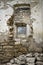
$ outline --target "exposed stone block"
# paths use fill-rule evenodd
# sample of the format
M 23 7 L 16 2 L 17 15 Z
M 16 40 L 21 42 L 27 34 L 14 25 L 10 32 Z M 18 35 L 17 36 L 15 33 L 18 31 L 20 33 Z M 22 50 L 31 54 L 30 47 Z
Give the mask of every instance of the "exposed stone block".
M 13 65 L 11 63 L 7 63 L 7 65 Z
M 27 57 L 32 57 L 32 53 L 30 53 L 25 56 Z
M 38 62 L 37 60 L 36 65 L 43 65 L 43 62 Z
M 15 60 L 14 62 L 14 59 L 11 59 L 10 62 L 12 64 L 14 64 Z
M 42 61 L 43 63 L 43 57 L 37 57 L 37 61 Z
M 27 57 L 26 59 L 28 63 L 34 63 L 35 62 L 35 58 L 30 57 L 32 58 Z
M 35 65 L 35 63 L 27 63 L 27 65 Z

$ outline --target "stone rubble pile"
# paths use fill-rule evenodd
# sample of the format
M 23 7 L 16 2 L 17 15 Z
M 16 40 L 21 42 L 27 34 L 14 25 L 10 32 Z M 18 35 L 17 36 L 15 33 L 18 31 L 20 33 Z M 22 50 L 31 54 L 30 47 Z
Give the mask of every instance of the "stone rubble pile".
M 9 61 L 8 63 L 4 64 L 1 65 L 43 65 L 43 53 L 33 53 L 35 54 L 30 53 L 25 55 L 24 54 L 19 56 L 19 57 L 14 58 Z
M 37 56 L 37 60 L 36 65 L 43 65 L 43 54 L 41 52 L 41 54 Z

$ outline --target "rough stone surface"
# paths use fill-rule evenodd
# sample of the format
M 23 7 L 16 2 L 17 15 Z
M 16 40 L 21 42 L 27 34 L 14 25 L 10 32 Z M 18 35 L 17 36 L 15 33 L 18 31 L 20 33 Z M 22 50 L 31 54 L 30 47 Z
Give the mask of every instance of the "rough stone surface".
M 31 65 L 31 63 L 28 62 L 32 62 L 33 64 L 34 65 L 34 62 L 35 62 L 35 58 L 37 58 L 37 62 L 36 62 L 38 64 L 40 65 L 40 64 L 43 64 L 42 61 L 43 61 L 43 54 L 40 55 L 40 54 L 38 54 L 37 53 L 33 55 L 33 56 L 36 56 L 33 59 L 32 54 L 27 54 L 27 53 L 29 53 L 29 51 L 32 51 L 34 53 L 34 52 L 42 52 L 42 48 L 40 48 L 36 46 L 37 44 L 35 44 L 35 42 L 33 43 L 33 41 L 32 41 L 33 39 L 30 39 L 28 38 L 28 41 L 27 42 L 24 40 L 24 41 L 21 40 L 19 43 L 21 42 L 22 44 L 24 43 L 25 44 L 26 43 L 25 47 L 21 45 L 15 45 L 15 41 L 13 40 L 13 36 L 15 36 L 15 33 L 13 34 L 14 31 L 13 31 L 13 23 L 14 23 L 13 18 L 14 16 L 13 15 L 8 15 L 12 17 L 7 21 L 7 24 L 9 28 L 9 33 L 8 33 L 8 40 L 6 41 L 5 39 L 4 42 L 0 42 L 0 63 L 8 62 L 10 60 L 10 62 L 9 63 L 7 63 L 7 65 L 13 65 L 14 64 L 14 65 L 22 64 L 22 65 L 26 63 Z M 32 13 L 30 18 L 32 18 L 33 23 L 34 21 L 36 21 L 36 25 L 39 22 L 39 24 L 36 26 L 36 29 L 34 29 L 34 33 L 36 33 L 37 35 L 35 35 L 37 39 L 36 40 L 38 40 L 38 39 L 41 40 L 41 39 L 39 39 L 39 37 L 41 37 L 41 36 L 38 36 L 38 33 L 39 33 L 39 35 L 41 34 L 39 32 L 41 32 L 40 29 L 38 29 L 39 27 L 38 28 L 39 24 L 40 24 L 41 27 L 40 21 L 42 21 L 40 20 L 41 17 L 40 16 L 38 13 L 41 13 L 39 11 L 40 10 L 40 7 L 38 8 L 39 5 L 40 4 L 34 3 L 37 6 L 34 7 L 32 6 L 33 3 L 31 4 L 30 0 L 29 3 L 28 3 L 28 0 L 27 3 L 26 3 L 26 1 L 25 1 L 25 4 L 30 4 L 32 7 L 31 7 L 31 12 Z M 29 18 L 28 18 L 28 11 L 26 11 L 25 16 L 23 17 L 23 19 L 22 18 L 23 22 L 28 23 Z M 24 3 L 24 0 L 22 2 L 21 1 L 17 3 L 17 0 L 15 4 L 20 4 L 20 2 L 23 4 Z M 18 14 L 17 15 L 20 19 L 19 19 L 21 23 L 21 19 L 22 17 L 21 16 L 18 16 Z M 22 54 L 27 54 L 26 57 L 22 56 Z M 13 57 L 18 57 L 18 58 L 15 59 L 12 59 Z M 16 17 L 17 21 L 19 20 Z M 15 1 L 13 2 L 13 5 Z M 20 13 L 20 15 L 23 13 Z M 38 20 L 37 20 L 37 17 L 38 17 Z M 11 61 L 10 59 L 12 59 Z M 30 31 L 33 32 L 33 31 Z M 35 16 L 34 15 L 35 14 Z M 37 15 L 39 15 L 37 16 Z M 30 25 L 30 26 L 32 26 Z M 31 28 L 33 28 L 31 27 Z M 29 32 L 27 31 L 29 33 Z M 5 34 L 3 33 L 3 34 Z M 27 36 L 29 36 L 27 35 Z M 37 37 L 38 36 L 38 38 Z M 3 37 L 3 38 L 5 38 Z M 0 41 L 2 41 L 0 40 Z M 19 44 L 17 43 L 17 44 Z M 3 8 L 3 7 L 2 7 Z M 39 10 L 38 9 L 39 9 Z M 11 14 L 11 13 L 10 14 Z M 37 14 L 36 13 L 37 13 Z M 6 17 L 6 16 L 5 17 Z M 21 17 L 21 18 L 20 18 Z M 35 18 L 34 18 L 35 17 Z M 37 20 L 37 21 L 36 21 Z M 39 21 L 40 20 L 40 21 Z M 37 22 L 38 21 L 38 22 Z M 31 23 L 32 24 L 32 23 Z M 35 24 L 35 23 L 34 23 Z M 28 25 L 27 25 L 28 26 Z M 15 27 L 14 27 L 15 28 Z M 35 27 L 34 27 L 35 28 Z M 42 27 L 41 28 L 42 28 Z M 36 31 L 37 30 L 37 31 Z M 39 30 L 39 31 L 38 31 Z M 37 33 L 38 32 L 38 33 Z M 31 41 L 31 42 L 30 42 Z M 22 43 L 23 42 L 23 43 Z M 28 43 L 28 44 L 27 44 Z M 26 46 L 27 45 L 27 46 Z M 28 47 L 28 48 L 27 47 Z M 21 55 L 21 56 L 20 56 Z M 19 56 L 19 57 L 18 57 Z M 23 63 L 23 64 L 22 63 Z
M 40 60 L 41 55 L 43 55 L 43 53 L 40 54 L 40 53 L 37 53 L 38 55 L 40 55 L 40 56 L 38 56 L 39 57 L 37 61 L 37 57 L 35 56 L 33 57 L 33 56 L 30 57 L 31 53 L 29 53 L 25 55 L 21 55 L 15 58 L 14 56 L 9 62 L 4 63 L 2 65 L 43 65 L 43 59 Z M 27 57 L 27 55 L 29 56 Z M 27 58 L 29 58 L 27 59 Z M 43 58 L 43 57 L 42 58 Z

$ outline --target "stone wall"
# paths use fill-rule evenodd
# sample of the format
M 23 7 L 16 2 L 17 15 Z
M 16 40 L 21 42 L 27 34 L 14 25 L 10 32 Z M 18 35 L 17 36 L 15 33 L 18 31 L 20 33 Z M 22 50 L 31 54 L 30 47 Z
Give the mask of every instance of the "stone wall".
M 41 2 L 43 2 L 39 0 L 39 4 L 38 2 L 36 6 L 35 4 L 35 8 L 34 6 L 33 8 L 31 3 L 31 17 L 33 20 L 33 32 L 34 32 L 33 36 L 37 43 L 41 43 L 43 40 L 43 35 L 42 37 L 43 33 L 43 29 L 42 31 L 43 26 L 42 23 L 43 25 L 42 20 L 42 18 L 41 9 L 42 11 L 41 6 Z
M 3 42 L 2 43 L 0 42 L 0 63 L 6 62 L 9 61 L 10 59 L 13 58 L 15 55 L 16 57 L 22 54 L 26 54 L 29 53 L 29 50 L 32 51 L 33 54 L 33 51 L 36 51 L 37 52 L 37 49 L 38 49 L 38 52 L 40 52 L 41 49 L 41 52 L 42 52 L 42 48 L 39 48 L 39 45 L 36 47 L 37 44 L 35 44 L 35 42 L 33 41 L 33 38 L 32 39 L 28 38 L 28 41 L 26 37 L 26 41 L 25 42 L 23 42 L 24 44 L 23 46 L 21 45 L 19 46 L 19 45 L 15 46 L 15 42 L 17 42 L 15 41 L 14 36 L 16 35 L 14 34 L 14 27 L 13 27 L 13 23 L 15 22 L 13 20 L 14 15 L 11 16 L 11 18 L 9 18 L 9 20 L 7 21 L 7 24 L 9 28 L 8 37 L 7 41 Z M 41 18 L 39 13 L 42 13 L 40 12 L 40 7 L 39 7 L 40 6 L 39 3 L 36 2 L 36 3 L 34 3 L 36 5 L 32 6 L 33 3 L 30 2 L 29 0 L 29 4 L 31 4 L 31 21 L 35 22 L 33 23 L 33 31 L 34 31 L 34 35 L 35 37 L 34 37 L 35 39 L 38 39 L 40 41 L 41 40 L 41 42 L 43 37 L 41 36 L 42 34 L 41 33 L 42 33 L 42 23 L 40 22 L 42 20 L 40 19 Z M 17 1 L 16 4 L 20 4 L 20 2 L 22 3 L 24 3 L 24 1 L 20 1 L 19 2 Z M 31 64 L 29 61 L 26 57 L 27 61 L 26 62 L 27 62 L 27 65 L 30 63 Z M 33 64 L 34 65 L 34 60 L 31 61 Z M 11 63 L 8 63 L 7 65 L 12 64 L 12 60 Z M 38 62 L 35 63 L 39 63 L 37 65 L 39 64 L 40 65 L 39 59 Z M 33 57 L 29 59 L 35 59 L 35 57 L 34 58 Z M 14 3 L 15 1 L 13 3 L 13 7 L 15 5 Z M 28 3 L 28 0 L 26 4 L 26 1 L 25 2 L 26 5 Z M 40 24 L 40 28 L 38 28 Z M 27 33 L 27 37 L 29 32 Z M 27 19 L 25 19 L 26 20 L 25 22 L 27 21 Z M 41 29 L 41 32 L 40 32 L 40 29 Z M 41 62 L 43 64 L 41 59 Z M 28 49 L 27 49 L 28 46 Z M 12 4 L 10 6 L 12 5 Z M 36 11 L 36 10 L 38 10 Z M 34 15 L 36 15 L 34 16 Z M 34 17 L 36 17 L 34 18 Z M 39 23 L 37 24 L 37 23 Z M 28 25 L 27 26 L 28 27 Z M 32 41 L 30 42 L 30 41 Z M 28 44 L 28 43 L 30 43 Z M 27 47 L 26 46 L 27 45 Z M 29 46 L 29 45 L 31 45 Z M 29 48 L 31 48 L 29 49 Z M 35 6 L 35 7 L 34 6 Z M 38 8 L 37 8 L 38 7 Z M 33 18 L 32 17 L 33 17 Z M 40 34 L 41 34 L 41 35 Z M 24 40 L 23 40 L 24 41 Z M 21 42 L 22 43 L 22 42 Z M 16 62 L 16 61 L 15 62 Z M 17 64 L 17 63 L 16 64 Z
M 0 42 L 0 62 L 6 62 L 7 61 L 15 55 L 13 53 L 15 52 L 13 51 L 14 49 L 13 37 L 13 18 L 14 16 L 12 14 L 11 18 L 7 21 L 8 27 L 9 25 L 9 30 L 7 38 L 7 42 L 5 39 L 3 42 Z

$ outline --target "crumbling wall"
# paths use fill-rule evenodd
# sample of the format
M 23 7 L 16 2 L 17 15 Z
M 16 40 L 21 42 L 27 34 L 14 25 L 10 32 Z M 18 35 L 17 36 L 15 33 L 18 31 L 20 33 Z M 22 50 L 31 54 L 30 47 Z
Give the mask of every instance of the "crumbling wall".
M 14 29 L 13 24 L 14 23 L 13 19 L 14 15 L 12 15 L 11 18 L 9 18 L 8 22 L 7 20 L 8 29 L 9 27 L 8 37 L 6 42 L 0 43 L 0 62 L 5 62 L 12 58 L 13 58 L 13 56 L 17 55 L 15 56 L 22 54 L 23 53 L 27 53 L 28 52 L 26 47 L 25 49 L 22 45 L 22 48 L 21 45 L 19 46 L 20 45 L 16 46 L 15 45 L 14 41 L 15 43 L 13 36 L 16 35 L 12 33 L 14 33 L 13 30 Z M 39 8 L 40 5 L 36 3 L 37 4 L 34 8 L 34 5 L 33 8 L 31 4 L 31 15 L 33 18 L 32 17 L 33 25 L 34 36 L 36 36 L 34 38 L 38 40 L 39 42 L 41 38 L 41 41 L 42 39 L 42 37 L 41 37 L 42 33 L 41 34 L 42 30 L 42 27 L 41 18 L 39 13 L 41 13 L 40 10 L 40 6 Z M 35 48 L 37 52 L 37 48 L 38 50 L 40 52 L 39 48 L 40 49 L 39 47 L 38 49 L 35 45 L 32 41 L 33 41 L 32 39 L 31 43 L 32 43 L 34 44 L 30 45 L 30 50 L 34 51 L 33 50 L 35 51 Z M 22 4 L 24 2 L 23 0 Z M 18 3 L 17 1 L 16 5 Z M 38 5 L 38 9 L 37 7 Z M 40 31 L 41 29 L 41 33 Z M 28 4 L 28 1 L 27 2 Z M 19 1 L 19 3 L 20 3 L 20 2 Z M 29 1 L 29 3 L 30 3 L 30 2 Z M 36 12 L 36 10 L 37 10 L 37 11 Z M 34 17 L 35 17 L 35 18 L 34 19 Z M 40 27 L 39 28 L 39 26 L 40 26 Z M 29 39 L 28 38 L 28 40 L 29 40 Z M 26 43 L 26 45 L 27 45 L 27 44 Z M 33 45 L 34 45 L 34 46 L 33 47 Z M 42 52 L 42 49 L 41 50 Z

